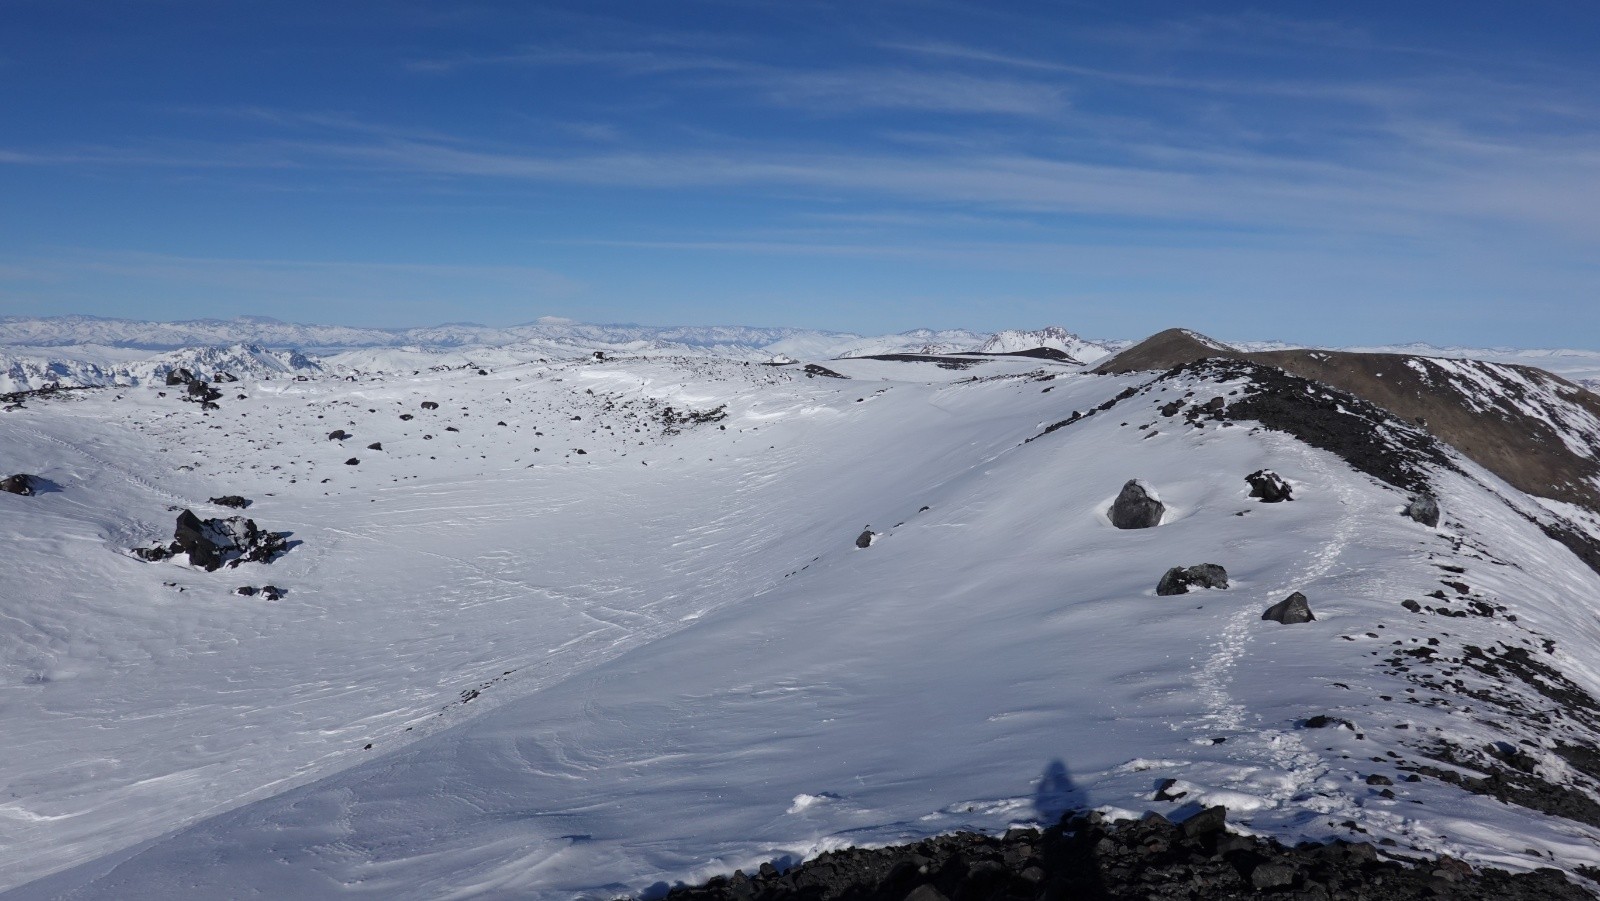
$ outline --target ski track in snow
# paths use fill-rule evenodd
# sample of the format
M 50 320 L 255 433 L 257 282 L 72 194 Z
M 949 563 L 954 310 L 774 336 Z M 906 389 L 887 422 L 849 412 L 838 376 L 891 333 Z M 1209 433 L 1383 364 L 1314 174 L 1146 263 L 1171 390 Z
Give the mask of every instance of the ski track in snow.
M 68 450 L 107 471 L 116 473 L 123 480 L 152 494 L 157 495 L 184 506 L 197 506 L 200 502 L 160 486 L 120 465 L 88 451 L 79 445 L 56 437 L 31 427 L 23 426 L 20 431 Z
M 1339 514 L 1330 533 L 1318 546 L 1307 550 L 1307 557 L 1289 579 L 1272 588 L 1265 598 L 1254 592 L 1229 616 L 1209 655 L 1193 676 L 1208 711 L 1192 724 L 1198 731 L 1224 734 L 1233 751 L 1243 751 L 1271 772 L 1281 773 L 1283 778 L 1263 778 L 1246 766 L 1234 784 L 1256 792 L 1263 783 L 1272 787 L 1264 797 L 1278 809 L 1293 804 L 1321 813 L 1359 818 L 1363 810 L 1330 785 L 1318 785 L 1329 770 L 1321 755 L 1307 748 L 1297 734 L 1271 726 L 1233 697 L 1230 689 L 1253 640 L 1262 633 L 1261 608 L 1299 590 L 1315 596 L 1319 581 L 1335 571 L 1365 517 L 1372 512 L 1347 482 L 1352 475 L 1342 462 L 1291 440 L 1279 439 L 1272 441 L 1278 451 L 1291 453 L 1305 470 L 1317 476 L 1311 490 L 1331 489 L 1336 493 Z M 1335 476 L 1333 467 L 1345 470 Z

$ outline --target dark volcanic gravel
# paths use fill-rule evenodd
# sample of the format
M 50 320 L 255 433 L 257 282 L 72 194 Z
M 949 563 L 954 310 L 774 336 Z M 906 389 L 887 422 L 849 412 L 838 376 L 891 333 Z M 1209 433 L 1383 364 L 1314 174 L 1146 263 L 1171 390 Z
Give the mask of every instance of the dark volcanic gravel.
M 1482 899 L 1486 901 L 1574 901 L 1593 897 L 1554 868 L 1516 875 L 1493 869 L 1475 870 L 1463 862 L 1447 858 L 1404 862 L 1382 858 L 1371 844 L 1339 841 L 1288 848 L 1272 840 L 1245 836 L 1226 830 L 1224 809 L 1210 808 L 1177 825 L 1152 812 L 1140 820 L 1105 821 L 1098 813 L 1072 815 L 1048 830 L 1014 830 L 1001 837 L 960 832 L 890 849 L 830 851 L 784 872 L 765 864 L 758 873 L 715 878 L 703 886 L 673 888 L 665 897 L 671 901 L 761 901 L 768 899 L 806 899 L 810 901 L 1019 901 L 1097 899 L 1237 899 L 1271 897 L 1309 901 L 1400 901 L 1406 899 Z

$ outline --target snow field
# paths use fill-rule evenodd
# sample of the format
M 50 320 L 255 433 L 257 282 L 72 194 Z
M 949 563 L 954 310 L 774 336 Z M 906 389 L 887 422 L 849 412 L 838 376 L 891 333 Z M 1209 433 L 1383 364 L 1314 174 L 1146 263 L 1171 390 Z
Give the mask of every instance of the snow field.
M 1232 386 L 1167 382 L 1029 443 L 1044 427 L 1150 381 L 1149 376 L 1091 377 L 1035 360 L 989 361 L 969 371 L 873 360 L 829 361 L 848 381 L 709 360 L 616 359 L 365 380 L 253 383 L 211 415 L 141 387 L 33 407 L 0 421 L 0 457 L 64 487 L 32 500 L 0 496 L 0 523 L 18 551 L 0 560 L 6 617 L 4 727 L 20 752 L 1 762 L 10 792 L 0 812 L 0 866 L 14 897 L 231 898 L 252 890 L 294 897 L 612 897 L 838 847 L 1052 819 L 1068 806 L 1176 813 L 1195 804 L 1227 803 L 1236 823 L 1289 840 L 1353 836 L 1344 821 L 1408 848 L 1527 868 L 1526 845 L 1567 865 L 1598 862 L 1590 830 L 1425 780 L 1386 800 L 1362 780 L 1424 731 L 1480 743 L 1491 730 L 1463 708 L 1384 702 L 1411 687 L 1368 656 L 1393 641 L 1422 641 L 1439 627 L 1398 607 L 1438 586 L 1439 562 L 1466 565 L 1465 580 L 1511 607 L 1520 621 L 1449 619 L 1447 630 L 1480 643 L 1558 635 L 1573 678 L 1600 685 L 1576 660 L 1600 642 L 1594 623 L 1572 603 L 1600 581 L 1493 493 L 1530 505 L 1477 468 L 1446 480 L 1444 529 L 1431 531 L 1397 515 L 1405 498 L 1284 435 L 1160 417 L 1156 408 L 1192 388 L 1199 402 Z M 170 535 L 171 505 L 226 493 L 255 498 L 247 515 L 304 543 L 273 564 L 208 574 L 117 554 L 138 539 Z M 1102 514 L 1124 481 L 1146 479 L 1171 507 L 1160 529 L 1121 533 Z M 1153 588 L 1168 566 L 1222 563 L 1233 587 L 1162 599 Z M 640 420 L 650 401 L 703 411 L 726 403 L 728 419 L 668 437 Z M 1249 499 L 1244 474 L 1266 466 L 1296 485 L 1295 502 L 1268 506 Z M 1295 627 L 1260 621 L 1260 610 L 1295 589 L 1308 594 L 1319 622 Z M 233 585 L 271 582 L 290 590 L 278 603 L 230 596 Z M 1300 727 L 1317 713 L 1348 717 L 1361 731 Z M 1169 777 L 1186 798 L 1151 800 Z M 883 533 L 870 549 L 852 544 L 864 527 Z

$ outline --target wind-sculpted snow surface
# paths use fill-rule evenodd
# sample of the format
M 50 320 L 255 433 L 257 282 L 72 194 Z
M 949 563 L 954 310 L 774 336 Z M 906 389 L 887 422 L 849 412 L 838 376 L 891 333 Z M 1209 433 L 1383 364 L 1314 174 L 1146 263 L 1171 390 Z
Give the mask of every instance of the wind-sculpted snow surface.
M 1403 435 L 1444 516 L 1433 529 L 1401 515 L 1412 488 L 1301 439 L 1252 368 L 1097 376 L 1049 359 L 986 357 L 959 371 L 916 359 L 828 360 L 838 378 L 706 356 L 622 356 L 310 380 L 241 380 L 214 411 L 138 386 L 36 398 L 0 416 L 0 460 L 60 487 L 32 498 L 0 494 L 5 756 L 0 757 L 0 866 L 7 898 L 617 898 L 839 848 L 1052 822 L 1070 808 L 1173 814 L 1222 803 L 1234 825 L 1287 842 L 1358 838 L 1396 855 L 1453 857 L 1515 871 L 1600 865 L 1599 768 L 1586 750 L 1600 744 L 1600 630 L 1590 610 L 1600 577 L 1542 530 L 1559 514 L 1587 535 L 1580 509 L 1540 504 L 1424 434 L 1329 393 L 1312 422 L 1352 409 L 1381 434 Z M 135 559 L 127 550 L 171 533 L 173 508 L 226 517 L 208 497 L 248 496 L 251 516 L 302 542 L 278 561 L 210 572 Z M 1159 529 L 1114 529 L 1107 510 L 1130 478 L 1158 486 L 1165 509 Z M 1203 561 L 1226 567 L 1228 589 L 1157 596 L 1164 572 Z M 1294 487 L 1294 503 L 1260 504 L 1245 477 L 1268 468 Z M 1317 619 L 1287 627 L 1259 617 L 1292 592 L 1304 593 Z M 233 593 L 271 580 L 279 600 Z

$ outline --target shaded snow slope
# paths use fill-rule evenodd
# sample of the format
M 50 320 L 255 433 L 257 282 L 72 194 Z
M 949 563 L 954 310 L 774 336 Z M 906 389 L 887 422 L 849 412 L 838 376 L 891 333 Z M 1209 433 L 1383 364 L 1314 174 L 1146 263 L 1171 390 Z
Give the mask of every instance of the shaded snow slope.
M 1228 804 L 1235 822 L 1291 840 L 1358 836 L 1516 869 L 1600 864 L 1593 773 L 1560 749 L 1596 743 L 1600 722 L 1580 700 L 1600 691 L 1600 631 L 1587 607 L 1600 578 L 1530 521 L 1551 513 L 1464 458 L 1427 470 L 1446 516 L 1437 530 L 1400 516 L 1406 495 L 1281 432 L 1161 412 L 1172 404 L 1243 403 L 1249 380 L 1224 373 L 1098 376 L 1046 360 L 986 357 L 965 370 L 890 360 L 828 360 L 841 379 L 706 357 L 632 357 L 303 382 L 247 381 L 210 413 L 144 387 L 73 393 L 0 415 L 0 458 L 59 487 L 31 499 L 0 494 L 4 681 L 0 868 L 8 898 L 442 897 L 605 898 L 840 846 L 1053 819 L 1068 805 L 1175 812 L 1193 804 Z M 226 493 L 251 497 L 250 517 L 301 542 L 278 562 L 210 573 L 136 560 L 122 550 L 170 534 L 177 508 L 221 516 L 205 500 Z M 1498 741 L 1572 809 L 1558 817 L 1416 771 L 1491 773 Z M 1169 506 L 1160 528 L 1117 531 L 1104 512 L 1128 478 L 1147 480 Z M 1157 598 L 1154 587 L 1168 567 L 1221 563 L 1232 587 Z M 1318 621 L 1293 627 L 1260 621 L 1261 610 L 1295 590 L 1307 593 Z M 1265 467 L 1291 482 L 1293 503 L 1250 500 L 1245 475 Z M 1516 651 L 1569 681 L 1571 696 L 1545 695 L 1548 677 L 1519 678 Z M 231 595 L 234 586 L 271 583 L 288 591 L 275 603 Z M 1178 779 L 1179 802 L 1151 800 L 1163 779 Z M 1317 714 L 1352 724 L 1307 728 Z M 1365 778 L 1392 777 L 1394 798 Z

